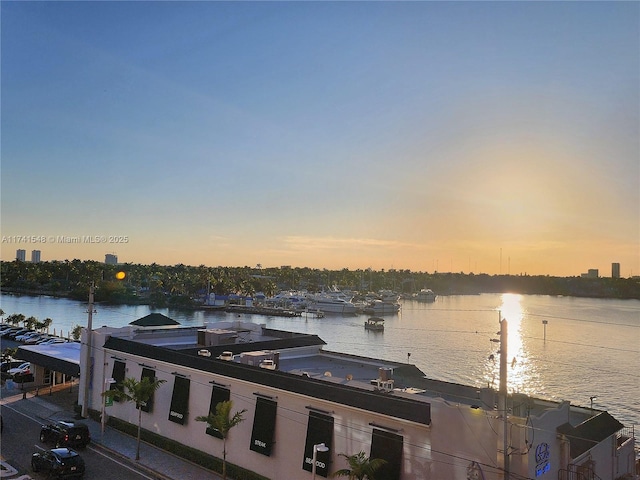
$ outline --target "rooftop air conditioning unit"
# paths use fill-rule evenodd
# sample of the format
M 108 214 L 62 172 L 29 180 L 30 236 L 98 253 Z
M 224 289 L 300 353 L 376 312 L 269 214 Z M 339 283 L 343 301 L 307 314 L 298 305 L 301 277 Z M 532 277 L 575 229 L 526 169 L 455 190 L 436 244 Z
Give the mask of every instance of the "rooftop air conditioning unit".
M 390 368 L 379 368 L 379 379 L 383 381 L 388 381 L 392 379 L 392 369 Z
M 229 351 L 225 351 L 218 357 L 220 360 L 231 361 L 233 360 L 233 352 Z
M 276 368 L 276 366 L 273 360 L 267 359 L 266 359 L 262 361 L 259 366 L 264 369 L 275 370 Z

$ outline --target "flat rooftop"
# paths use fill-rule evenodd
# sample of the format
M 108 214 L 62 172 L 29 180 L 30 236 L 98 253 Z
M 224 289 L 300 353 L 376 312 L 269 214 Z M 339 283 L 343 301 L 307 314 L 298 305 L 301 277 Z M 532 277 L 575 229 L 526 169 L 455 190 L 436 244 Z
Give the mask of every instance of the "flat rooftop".
M 96 332 L 112 338 L 163 349 L 178 351 L 188 357 L 195 357 L 193 361 L 206 371 L 215 362 L 226 361 L 218 359 L 224 352 L 232 352 L 233 362 L 254 365 L 253 360 L 272 354 L 279 371 L 326 382 L 371 391 L 380 391 L 422 402 L 428 403 L 437 398 L 452 404 L 459 404 L 491 411 L 497 402 L 497 392 L 491 389 L 457 384 L 431 379 L 414 365 L 323 350 L 326 343 L 316 335 L 269 329 L 264 325 L 237 322 L 223 322 L 195 327 L 163 326 L 142 327 L 130 326 L 118 328 L 108 327 L 98 328 Z M 65 369 L 71 374 L 79 369 L 80 343 L 71 343 L 46 346 L 20 347 L 21 351 L 29 354 L 20 356 L 41 365 L 47 365 L 46 357 L 60 369 L 62 363 L 73 367 Z M 516 404 L 525 406 L 529 413 L 540 416 L 545 410 L 557 408 L 560 403 L 513 394 L 514 415 L 526 417 L 527 412 L 516 410 Z M 597 413 L 581 407 L 571 407 L 571 423 L 576 424 Z M 222 344 L 206 345 L 200 343 L 209 334 Z M 120 346 L 115 342 L 113 348 L 134 348 Z M 135 350 L 142 355 L 146 347 Z M 109 349 L 111 341 L 104 345 Z

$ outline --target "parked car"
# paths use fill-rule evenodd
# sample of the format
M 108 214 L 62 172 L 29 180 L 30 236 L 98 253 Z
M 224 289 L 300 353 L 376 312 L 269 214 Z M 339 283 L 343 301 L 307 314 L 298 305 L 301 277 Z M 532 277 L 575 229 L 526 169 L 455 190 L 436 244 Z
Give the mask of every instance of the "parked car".
M 17 331 L 21 329 L 17 327 L 8 327 L 10 328 L 6 328 L 0 331 L 0 337 L 7 338 L 8 338 L 9 334 Z
M 61 343 L 65 343 L 68 341 L 67 340 L 60 338 L 56 337 L 54 338 L 50 338 L 41 343 L 41 345 L 47 345 Z
M 36 334 L 31 336 L 24 340 L 24 343 L 30 345 L 36 344 L 45 337 L 42 334 L 38 333 Z
M 24 342 L 28 339 L 34 336 L 39 335 L 39 333 L 34 331 L 29 331 L 29 332 L 16 336 L 15 339 L 17 341 Z
M 11 368 L 6 372 L 11 376 L 29 375 L 31 372 L 31 366 L 30 362 L 24 362 L 19 365 L 19 366 L 12 368 Z
M 31 461 L 32 470 L 35 472 L 41 471 L 48 472 L 48 476 L 54 476 L 60 478 L 82 477 L 85 472 L 85 464 L 81 456 L 74 450 L 67 448 L 57 448 L 33 453 Z
M 52 339 L 53 337 L 49 335 L 45 334 L 43 334 L 36 342 L 36 344 L 41 344 Z
M 24 360 L 14 359 L 9 359 L 0 363 L 0 372 L 4 373 L 8 373 L 9 370 L 12 369 L 16 368 L 25 363 L 25 361 Z
M 90 442 L 90 432 L 87 425 L 83 423 L 70 420 L 62 420 L 41 426 L 40 441 L 44 443 L 53 443 L 56 447 L 71 446 L 77 448 L 85 448 Z
M 17 330 L 12 330 L 7 333 L 4 337 L 14 340 L 16 336 L 18 336 L 28 332 L 29 330 L 24 328 L 20 328 Z

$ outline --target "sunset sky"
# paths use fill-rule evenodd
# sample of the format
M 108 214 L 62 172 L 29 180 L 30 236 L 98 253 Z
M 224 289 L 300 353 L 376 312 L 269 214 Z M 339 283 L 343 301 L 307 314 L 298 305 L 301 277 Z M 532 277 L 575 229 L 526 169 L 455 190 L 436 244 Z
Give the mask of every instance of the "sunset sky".
M 103 260 L 106 253 L 116 253 L 120 262 L 201 265 L 360 268 L 574 276 L 596 267 L 602 276 L 611 276 L 611 262 L 620 262 L 622 276 L 640 275 L 640 2 L 52 2 L 1 2 L 1 122 L 1 260 L 15 260 L 16 249 L 41 250 L 42 260 Z

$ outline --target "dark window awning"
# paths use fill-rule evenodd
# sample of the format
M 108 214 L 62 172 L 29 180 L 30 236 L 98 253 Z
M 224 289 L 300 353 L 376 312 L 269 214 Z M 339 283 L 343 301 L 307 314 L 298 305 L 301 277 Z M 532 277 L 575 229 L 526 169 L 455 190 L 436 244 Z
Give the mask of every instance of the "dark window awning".
M 318 451 L 316 457 L 316 474 L 325 477 L 327 477 L 329 471 L 334 424 L 334 417 L 314 411 L 310 411 L 309 414 L 307 432 L 304 455 L 303 466 L 303 470 L 312 471 L 314 445 L 323 444 L 330 450 L 324 452 Z
M 122 390 L 122 384 L 125 378 L 126 368 L 126 364 L 124 361 L 116 360 L 115 359 L 112 371 L 112 377 L 115 381 L 111 386 L 110 390 Z M 116 395 L 113 400 L 119 402 L 119 399 Z
M 168 420 L 183 425 L 185 424 L 188 417 L 188 411 L 190 387 L 190 379 L 176 375 L 175 379 Z
M 399 480 L 401 472 L 403 445 L 403 437 L 394 433 L 378 429 L 374 429 L 372 435 L 372 441 L 369 459 L 373 459 L 378 458 L 387 461 L 380 469 L 376 471 L 376 477 L 388 480 Z
M 152 382 L 155 381 L 155 370 L 151 369 L 152 368 L 143 367 L 141 377 L 141 382 L 145 378 L 149 378 Z M 154 393 L 153 392 L 148 401 L 140 403 L 140 407 L 142 411 L 147 412 L 151 412 L 153 407 Z
M 277 407 L 277 402 L 266 398 L 257 397 L 252 434 L 251 439 L 250 450 L 254 451 L 263 455 L 270 456 L 272 448 L 275 428 Z
M 208 413 L 216 414 L 216 406 L 220 403 L 224 401 L 228 401 L 230 398 L 230 390 L 226 388 L 214 385 L 212 393 L 209 411 Z M 216 429 L 207 426 L 206 433 L 212 436 L 219 438 L 223 438 L 221 433 Z

